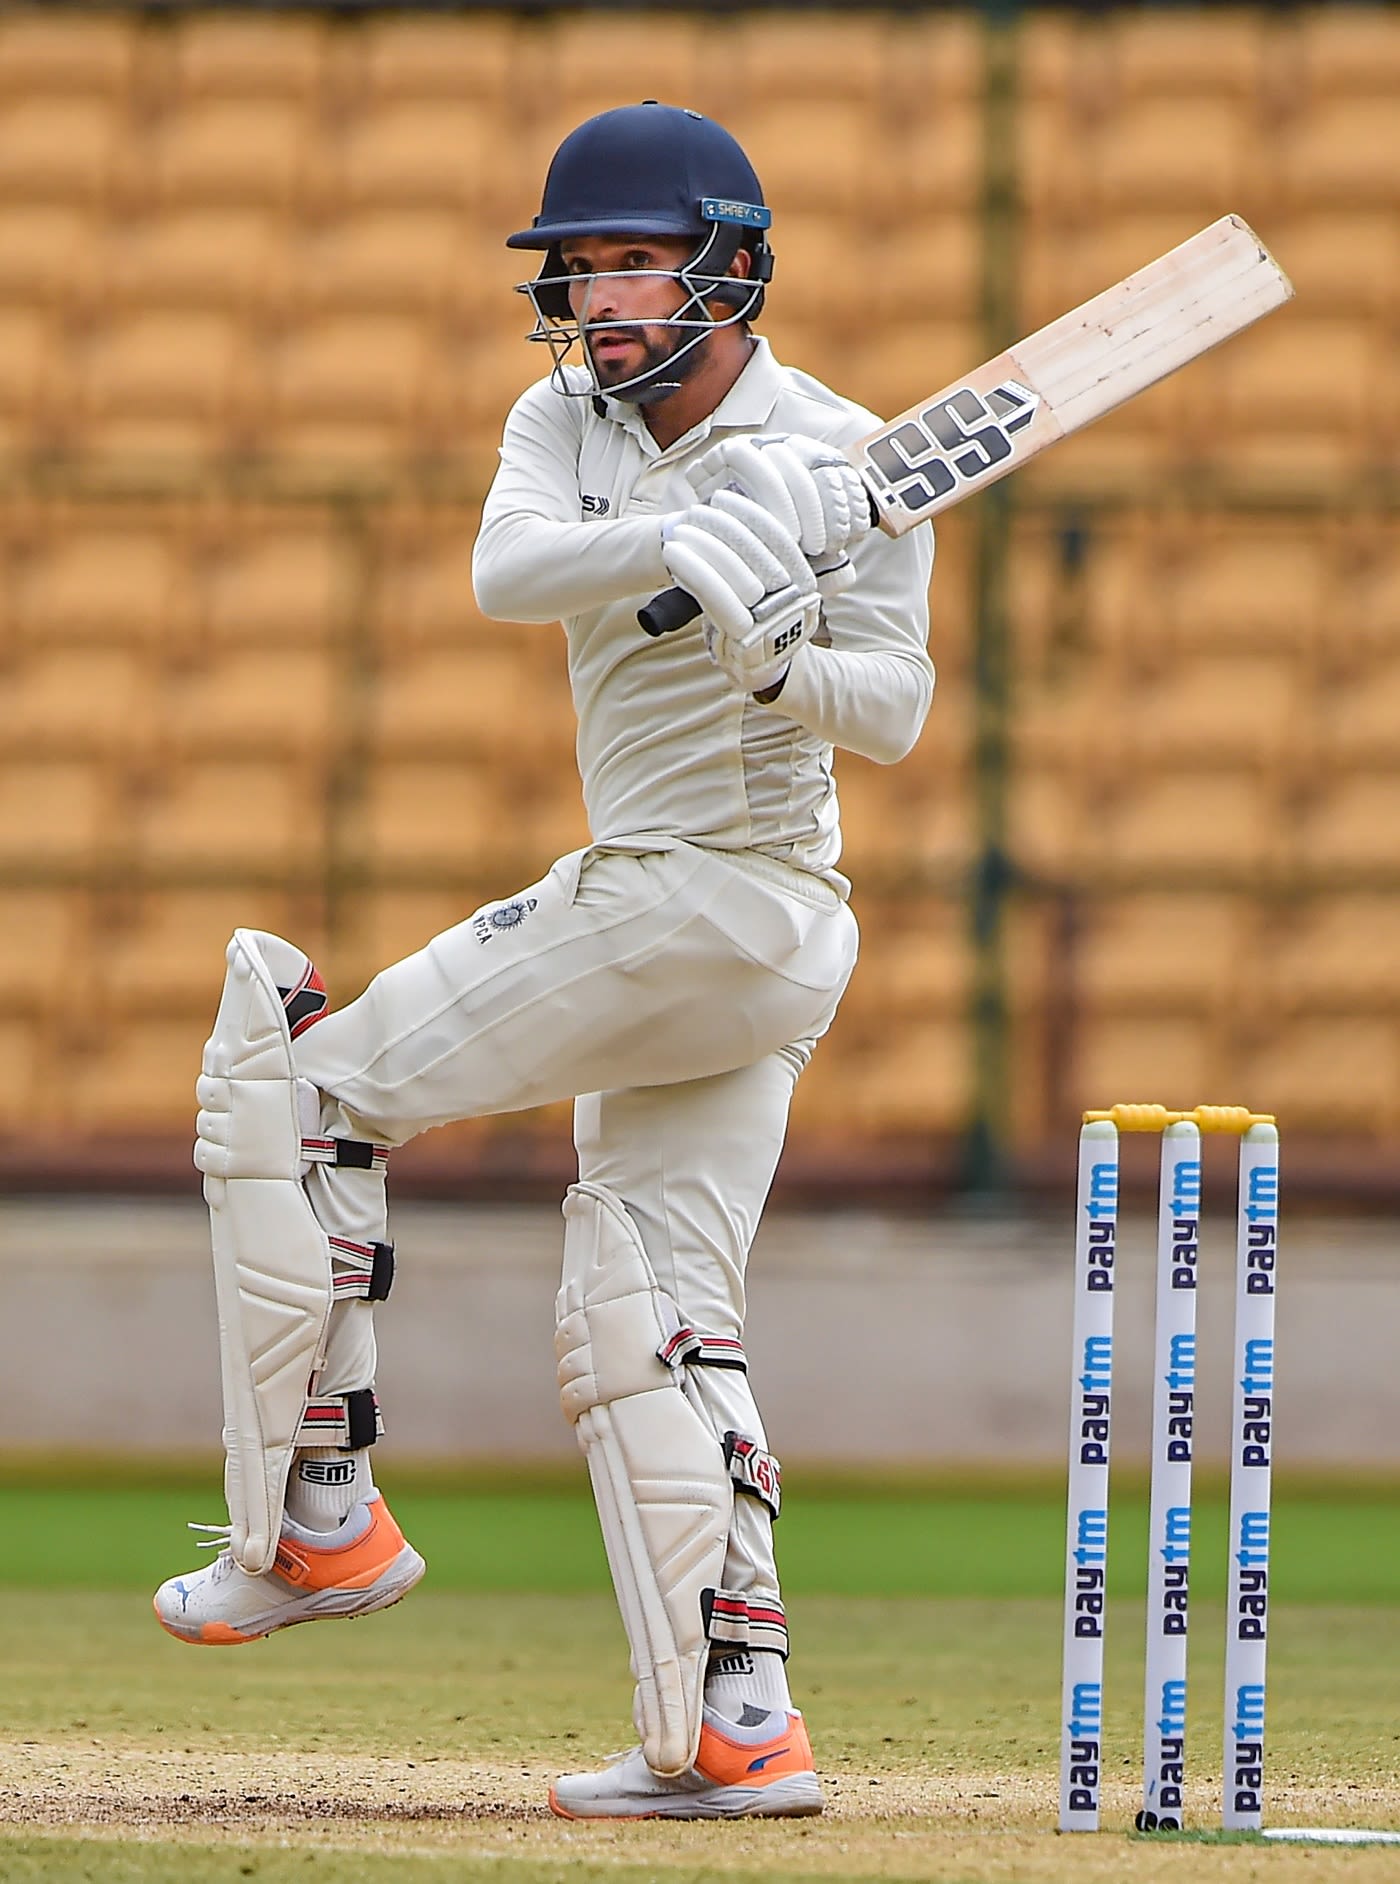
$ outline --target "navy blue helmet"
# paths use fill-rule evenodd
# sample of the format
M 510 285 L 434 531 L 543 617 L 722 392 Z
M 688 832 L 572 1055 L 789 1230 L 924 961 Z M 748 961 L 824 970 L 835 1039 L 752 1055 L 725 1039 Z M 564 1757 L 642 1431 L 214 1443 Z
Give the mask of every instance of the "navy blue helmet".
M 572 238 L 642 236 L 695 237 L 695 251 L 675 273 L 688 298 L 668 324 L 687 333 L 670 356 L 668 366 L 693 363 L 696 349 L 714 327 L 757 317 L 773 265 L 765 235 L 771 220 L 756 173 L 739 143 L 724 127 L 694 111 L 649 101 L 607 111 L 584 122 L 563 141 L 550 164 L 540 210 L 530 226 L 507 237 L 508 248 L 546 252 L 539 277 L 519 288 L 533 301 L 538 319 L 532 339 L 549 341 L 558 366 L 581 335 L 571 312 L 568 275 L 559 245 Z M 649 372 L 634 386 L 610 386 L 614 396 L 641 398 L 664 396 L 678 381 Z M 727 274 L 740 248 L 748 248 L 752 260 L 747 277 Z M 717 300 L 733 312 L 718 321 L 704 304 Z M 560 390 L 576 391 L 555 373 Z

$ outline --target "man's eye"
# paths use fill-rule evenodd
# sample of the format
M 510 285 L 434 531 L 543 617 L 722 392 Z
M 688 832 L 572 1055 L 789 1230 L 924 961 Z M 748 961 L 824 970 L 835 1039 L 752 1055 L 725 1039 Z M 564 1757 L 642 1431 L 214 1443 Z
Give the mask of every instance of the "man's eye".
M 566 269 L 569 275 L 577 278 L 589 275 L 592 271 L 589 265 L 581 260 L 571 260 L 566 265 Z
M 647 269 L 653 266 L 653 259 L 650 253 L 645 251 L 631 251 L 625 259 L 625 265 L 631 269 Z

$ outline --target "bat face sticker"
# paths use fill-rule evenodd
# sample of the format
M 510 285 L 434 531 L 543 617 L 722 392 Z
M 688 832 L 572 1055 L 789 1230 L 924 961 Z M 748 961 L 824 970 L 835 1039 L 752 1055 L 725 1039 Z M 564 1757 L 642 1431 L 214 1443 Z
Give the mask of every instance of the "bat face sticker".
M 915 513 L 956 489 L 959 483 L 972 484 L 1012 455 L 1014 436 L 1029 424 L 1042 401 L 1033 389 L 1007 378 L 983 394 L 968 386 L 958 387 L 918 412 L 906 415 L 866 445 L 863 469 L 882 506 L 902 505 Z

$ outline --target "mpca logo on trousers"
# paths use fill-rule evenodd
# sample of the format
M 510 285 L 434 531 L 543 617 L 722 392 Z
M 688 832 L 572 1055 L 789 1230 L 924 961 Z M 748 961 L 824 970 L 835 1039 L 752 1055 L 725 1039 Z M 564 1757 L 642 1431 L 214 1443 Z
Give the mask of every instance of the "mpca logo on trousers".
M 518 928 L 537 906 L 537 898 L 519 898 L 478 913 L 473 919 L 472 928 L 479 945 L 487 945 L 498 935 Z

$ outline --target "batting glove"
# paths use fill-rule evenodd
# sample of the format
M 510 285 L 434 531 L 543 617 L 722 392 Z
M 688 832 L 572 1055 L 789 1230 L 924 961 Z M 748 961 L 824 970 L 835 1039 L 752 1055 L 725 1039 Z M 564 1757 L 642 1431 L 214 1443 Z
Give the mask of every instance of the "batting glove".
M 796 433 L 728 438 L 707 452 L 687 473 L 702 499 L 725 487 L 743 492 L 764 508 L 796 537 L 805 555 L 821 573 L 829 571 L 846 560 L 849 547 L 873 528 L 870 498 L 862 479 L 845 455 L 832 445 Z
M 786 672 L 794 653 L 814 635 L 820 622 L 822 594 L 818 579 L 795 534 L 764 507 L 736 489 L 717 489 L 706 502 L 689 507 L 667 523 L 661 554 L 675 582 L 694 597 L 703 610 L 705 643 L 712 660 L 745 692 L 763 692 L 777 683 Z

